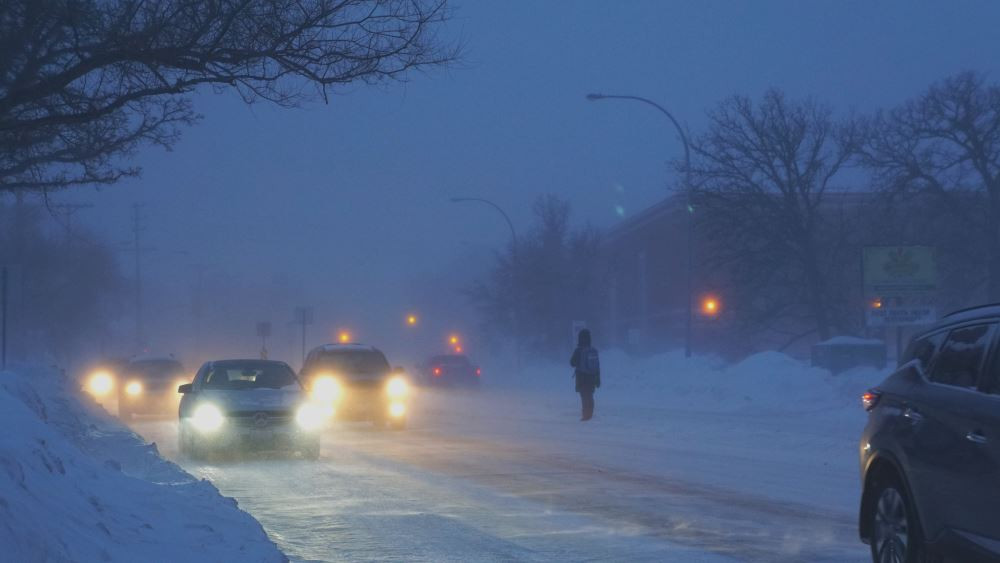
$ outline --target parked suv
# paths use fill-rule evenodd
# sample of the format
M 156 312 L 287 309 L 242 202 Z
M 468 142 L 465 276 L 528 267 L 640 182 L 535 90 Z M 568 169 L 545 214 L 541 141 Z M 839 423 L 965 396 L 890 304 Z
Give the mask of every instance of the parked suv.
M 860 538 L 871 546 L 872 560 L 906 562 L 932 560 L 942 557 L 958 561 L 1000 561 L 1000 345 L 1000 305 L 990 305 L 952 313 L 911 341 L 896 371 L 875 388 L 865 393 L 862 400 L 870 416 L 860 441 L 862 488 L 859 524 Z

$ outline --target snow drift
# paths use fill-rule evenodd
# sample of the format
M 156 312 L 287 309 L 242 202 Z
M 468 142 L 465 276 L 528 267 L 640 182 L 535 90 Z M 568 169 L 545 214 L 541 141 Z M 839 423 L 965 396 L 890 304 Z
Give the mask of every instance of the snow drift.
M 160 457 L 155 444 L 148 444 L 76 390 L 75 383 L 51 370 L 21 368 L 16 372 L 0 372 L 0 523 L 0 546 L 7 561 L 214 561 L 231 560 L 276 562 L 287 561 L 256 520 L 238 508 L 236 501 L 222 496 L 209 481 L 197 480 L 176 465 Z

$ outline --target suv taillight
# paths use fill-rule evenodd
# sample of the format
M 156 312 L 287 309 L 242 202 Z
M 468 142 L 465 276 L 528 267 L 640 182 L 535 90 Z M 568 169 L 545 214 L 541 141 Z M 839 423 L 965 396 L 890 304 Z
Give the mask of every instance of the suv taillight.
M 863 406 L 866 411 L 871 411 L 877 404 L 881 396 L 881 392 L 871 389 L 862 394 L 861 398 Z

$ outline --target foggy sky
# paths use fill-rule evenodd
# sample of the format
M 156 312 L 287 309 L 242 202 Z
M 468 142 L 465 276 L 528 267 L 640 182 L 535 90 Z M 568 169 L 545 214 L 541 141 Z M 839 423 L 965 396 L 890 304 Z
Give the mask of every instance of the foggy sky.
M 351 87 L 322 102 L 287 111 L 263 104 L 247 108 L 233 95 L 198 94 L 194 99 L 205 120 L 188 130 L 172 152 L 146 147 L 137 158 L 144 176 L 96 191 L 88 188 L 59 195 L 59 201 L 95 203 L 76 217 L 115 244 L 130 240 L 130 204 L 145 203 L 147 245 L 157 248 L 144 261 L 147 285 L 161 312 L 187 306 L 196 269 L 214 286 L 257 287 L 280 285 L 319 308 L 312 344 L 331 339 L 334 328 L 348 326 L 366 340 L 397 329 L 404 312 L 414 306 L 411 280 L 466 269 L 473 275 L 509 237 L 506 225 L 490 208 L 449 203 L 451 195 L 488 197 L 507 209 L 519 230 L 527 230 L 535 197 L 551 191 L 573 200 L 575 219 L 607 227 L 620 220 L 614 206 L 621 204 L 627 216 L 664 197 L 672 181 L 667 162 L 682 153 L 669 123 L 649 107 L 625 102 L 587 102 L 587 92 L 634 94 L 659 100 L 695 133 L 704 125 L 704 111 L 724 97 L 738 92 L 756 97 L 773 85 L 795 96 L 814 96 L 839 110 L 864 112 L 910 98 L 935 80 L 964 69 L 983 71 L 998 81 L 1000 2 L 910 1 L 475 2 L 454 0 L 456 16 L 445 32 L 465 44 L 464 60 L 451 67 L 413 75 L 410 83 Z M 290 319 L 292 314 L 267 311 L 263 303 L 244 303 L 246 318 L 270 316 L 277 325 Z M 472 318 L 429 319 L 428 330 L 471 329 Z M 125 272 L 130 275 L 129 255 L 121 255 Z M 252 349 L 252 326 L 231 328 L 246 331 Z M 161 341 L 160 348 L 182 344 Z

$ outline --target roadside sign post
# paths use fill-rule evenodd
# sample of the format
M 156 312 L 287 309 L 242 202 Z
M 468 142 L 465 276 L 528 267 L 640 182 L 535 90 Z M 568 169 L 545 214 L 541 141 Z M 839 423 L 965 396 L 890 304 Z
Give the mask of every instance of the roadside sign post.
M 937 318 L 937 311 L 932 299 L 938 286 L 938 275 L 933 246 L 870 246 L 862 249 L 862 265 L 863 291 L 867 304 L 864 323 L 869 327 L 896 327 L 896 345 L 897 359 L 901 355 L 903 344 L 903 327 L 932 324 Z
M 271 336 L 271 324 L 268 320 L 263 322 L 258 322 L 256 326 L 257 336 L 261 338 L 262 345 L 260 353 L 261 359 L 264 360 L 268 359 L 268 353 L 266 345 L 266 341 L 269 336 Z

